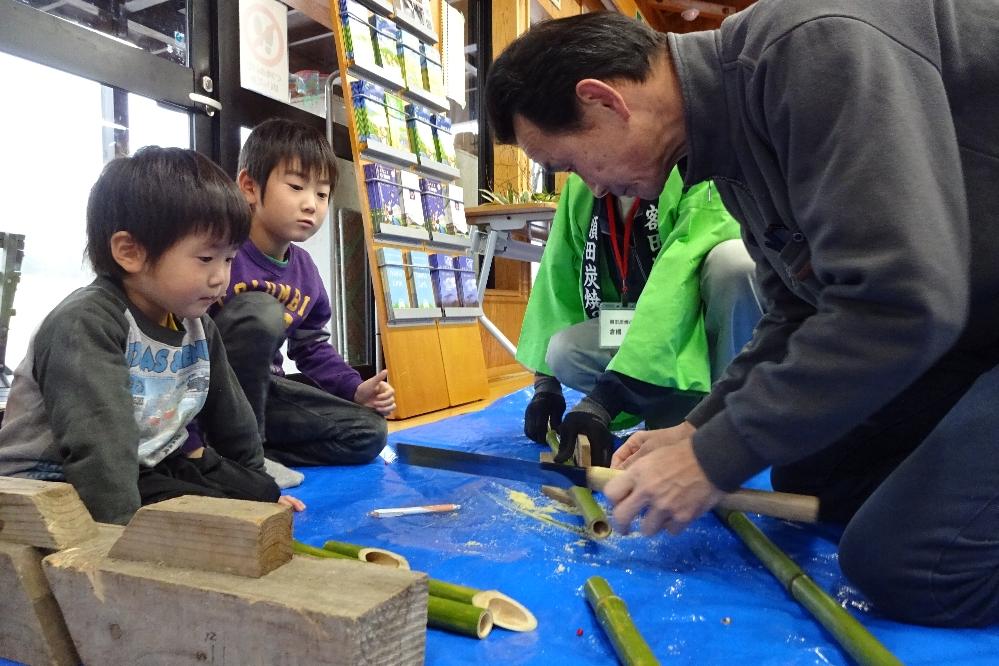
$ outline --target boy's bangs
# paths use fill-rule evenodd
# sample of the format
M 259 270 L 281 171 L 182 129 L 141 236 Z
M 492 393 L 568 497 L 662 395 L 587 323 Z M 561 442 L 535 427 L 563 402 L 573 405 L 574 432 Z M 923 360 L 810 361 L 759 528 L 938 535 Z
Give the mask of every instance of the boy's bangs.
M 334 157 L 327 147 L 314 141 L 301 141 L 293 154 L 294 158 L 289 158 L 291 170 L 295 170 L 314 178 L 318 181 L 329 182 L 331 187 L 335 186 L 334 168 L 335 169 Z
M 206 234 L 222 245 L 240 246 L 249 236 L 251 219 L 250 209 L 243 196 L 230 181 L 220 182 L 206 179 L 203 184 L 190 194 L 183 203 L 185 219 L 192 221 L 193 231 Z

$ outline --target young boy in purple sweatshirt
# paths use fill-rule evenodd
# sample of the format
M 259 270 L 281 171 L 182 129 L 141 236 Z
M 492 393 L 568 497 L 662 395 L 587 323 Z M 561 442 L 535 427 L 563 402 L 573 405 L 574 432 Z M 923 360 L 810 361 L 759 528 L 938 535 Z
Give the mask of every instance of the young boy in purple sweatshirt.
M 307 251 L 294 244 L 312 237 L 323 225 L 337 174 L 334 154 L 324 135 L 304 124 L 273 118 L 255 127 L 240 153 L 238 184 L 253 213 L 250 237 L 236 255 L 222 305 L 214 307 L 213 316 L 223 338 L 229 360 L 257 418 L 267 458 L 291 466 L 360 464 L 374 459 L 385 445 L 387 428 L 384 417 L 395 409 L 394 389 L 386 382 L 386 370 L 365 381 L 331 346 L 327 326 L 332 313 L 329 299 L 315 264 Z M 279 349 L 286 339 L 288 356 L 306 380 L 301 382 L 284 376 Z

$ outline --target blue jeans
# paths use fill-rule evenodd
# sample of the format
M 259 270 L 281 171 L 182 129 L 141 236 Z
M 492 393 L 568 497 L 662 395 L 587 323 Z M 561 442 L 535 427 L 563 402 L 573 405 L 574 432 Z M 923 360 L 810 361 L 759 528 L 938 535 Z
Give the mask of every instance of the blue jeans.
M 375 458 L 385 445 L 387 434 L 386 420 L 374 410 L 340 398 L 308 383 L 272 374 L 271 363 L 285 336 L 282 306 L 274 297 L 261 292 L 249 292 L 231 298 L 214 318 L 225 344 L 228 359 L 253 409 L 263 441 L 266 457 L 289 466 L 342 465 L 366 463 Z

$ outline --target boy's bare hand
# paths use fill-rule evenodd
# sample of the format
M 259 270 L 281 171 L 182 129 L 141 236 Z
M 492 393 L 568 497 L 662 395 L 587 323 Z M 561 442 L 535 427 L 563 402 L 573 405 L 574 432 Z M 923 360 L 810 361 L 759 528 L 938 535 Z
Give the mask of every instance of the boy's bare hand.
M 294 512 L 300 512 L 305 510 L 306 506 L 301 500 L 289 495 L 281 495 L 277 501 L 278 504 L 290 507 Z
M 395 409 L 394 388 L 386 381 L 387 375 L 387 370 L 383 370 L 359 385 L 355 393 L 354 402 L 373 409 L 385 416 L 389 415 Z

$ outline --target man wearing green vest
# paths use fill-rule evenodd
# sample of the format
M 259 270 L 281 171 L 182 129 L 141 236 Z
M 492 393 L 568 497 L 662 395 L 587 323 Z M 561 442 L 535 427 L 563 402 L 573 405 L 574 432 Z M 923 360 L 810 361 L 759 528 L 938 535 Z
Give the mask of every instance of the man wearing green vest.
M 524 434 L 536 442 L 545 443 L 549 426 L 559 431 L 561 445 L 556 460 L 561 463 L 572 455 L 578 435 L 586 435 L 591 443 L 591 464 L 609 466 L 613 449 L 612 428 L 628 427 L 643 418 L 650 429 L 679 424 L 746 342 L 761 314 L 753 280 L 753 263 L 739 239 L 739 226 L 728 214 L 711 182 L 697 184 L 684 194 L 680 174 L 674 169 L 657 201 L 610 196 L 595 197 L 579 177 L 572 174 L 563 189 L 540 267 L 532 290 L 518 345 L 517 360 L 535 372 L 535 394 L 525 412 Z M 562 384 L 583 392 L 585 396 L 566 416 Z

